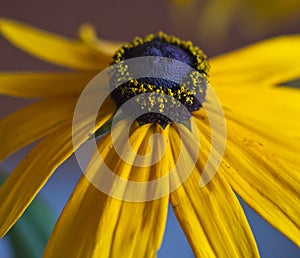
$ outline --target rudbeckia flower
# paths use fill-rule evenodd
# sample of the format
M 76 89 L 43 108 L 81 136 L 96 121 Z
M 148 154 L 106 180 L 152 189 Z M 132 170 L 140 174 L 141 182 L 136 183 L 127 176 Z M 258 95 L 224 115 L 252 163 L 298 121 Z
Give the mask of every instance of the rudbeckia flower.
M 4 235 L 18 219 L 53 173 L 75 150 L 88 141 L 95 132 L 104 132 L 119 107 L 132 97 L 139 97 L 141 93 L 158 93 L 180 101 L 189 112 L 183 120 L 175 103 L 171 102 L 174 114 L 173 120 L 152 110 L 153 106 L 165 104 L 153 95 L 146 99 L 136 98 L 136 103 L 150 112 L 139 116 L 133 124 L 128 123 L 129 112 L 125 112 L 115 128 L 114 137 L 120 140 L 129 127 L 129 141 L 136 156 L 123 150 L 121 159 L 114 147 L 114 140 L 111 133 L 105 133 L 98 143 L 98 153 L 93 155 L 62 213 L 53 231 L 43 257 L 155 257 L 163 237 L 169 201 L 196 257 L 259 257 L 254 238 L 236 194 L 271 224 L 300 247 L 300 207 L 299 144 L 300 120 L 299 89 L 289 87 L 289 82 L 300 77 L 300 36 L 294 35 L 274 38 L 209 60 L 210 68 L 202 51 L 188 42 L 160 33 L 137 39 L 130 43 L 112 42 L 98 38 L 90 27 L 82 26 L 79 40 L 68 39 L 7 19 L 0 19 L 0 33 L 15 45 L 35 56 L 49 62 L 73 69 L 67 72 L 42 73 L 38 72 L 14 73 L 0 73 L 0 94 L 23 98 L 38 98 L 37 102 L 6 117 L 0 121 L 0 160 L 4 159 L 21 148 L 35 141 L 40 140 L 33 149 L 17 166 L 0 189 L 0 236 Z M 165 57 L 176 59 L 192 67 L 202 75 L 202 83 L 193 85 L 193 89 L 164 80 L 149 78 L 131 79 L 113 91 L 110 97 L 106 99 L 97 116 L 95 126 L 85 130 L 90 121 L 89 114 L 80 118 L 76 127 L 72 126 L 76 103 L 90 80 L 108 65 L 144 56 Z M 200 141 L 201 147 L 190 175 L 175 189 L 159 198 L 138 202 L 134 202 L 111 196 L 99 190 L 88 177 L 107 167 L 116 175 L 127 182 L 149 182 L 165 176 L 175 167 L 179 179 L 187 167 L 175 165 L 182 153 L 186 162 L 194 155 L 195 140 Z M 206 102 L 207 78 L 221 101 L 226 120 L 227 135 L 225 152 L 217 172 L 205 186 L 198 186 L 212 146 L 212 132 L 207 112 L 203 108 Z M 139 166 L 126 161 L 138 159 L 139 155 L 151 157 Z M 126 68 L 120 66 L 116 79 L 126 75 Z M 109 92 L 109 88 L 100 85 L 103 94 Z M 196 128 L 199 139 L 191 132 Z M 126 186 L 120 190 L 124 195 L 127 190 Z M 161 159 L 153 163 L 159 155 Z M 116 185 L 112 181 L 111 190 Z M 137 196 L 142 193 L 132 191 Z M 163 137 L 151 137 L 155 134 Z M 185 123 L 194 120 L 190 125 Z M 98 159 L 99 153 L 103 160 Z

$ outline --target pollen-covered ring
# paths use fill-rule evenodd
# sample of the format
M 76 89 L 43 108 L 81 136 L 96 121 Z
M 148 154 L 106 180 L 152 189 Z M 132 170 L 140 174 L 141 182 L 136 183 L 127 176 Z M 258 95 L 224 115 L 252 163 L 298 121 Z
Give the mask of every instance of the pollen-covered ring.
M 200 109 L 205 98 L 206 88 L 209 66 L 205 56 L 201 50 L 189 41 L 183 41 L 175 37 L 160 32 L 156 35 L 150 34 L 143 39 L 138 37 L 135 38 L 132 43 L 127 43 L 115 53 L 111 64 L 115 65 L 117 68 L 112 75 L 110 80 L 111 84 L 112 92 L 111 96 L 119 108 L 129 99 L 136 96 L 135 101 L 135 105 L 131 106 L 130 110 L 123 110 L 124 114 L 133 115 L 138 110 L 147 112 L 136 119 L 140 124 L 151 123 L 158 123 L 164 126 L 173 121 L 163 114 L 166 109 L 174 113 L 172 117 L 175 122 L 183 122 L 190 118 L 192 111 Z M 172 58 L 182 62 L 190 66 L 194 71 L 187 74 L 172 74 L 173 71 L 166 71 L 172 76 L 182 76 L 182 83 L 178 84 L 171 81 L 159 78 L 148 77 L 140 78 L 132 78 L 131 67 L 124 65 L 122 61 L 132 58 L 145 56 L 152 56 Z M 181 112 L 180 105 L 183 104 L 189 112 L 189 117 L 186 112 Z M 116 88 L 120 81 L 127 81 Z M 164 94 L 173 98 L 164 98 Z M 154 93 L 152 95 L 143 93 Z M 159 110 L 159 113 L 152 111 Z

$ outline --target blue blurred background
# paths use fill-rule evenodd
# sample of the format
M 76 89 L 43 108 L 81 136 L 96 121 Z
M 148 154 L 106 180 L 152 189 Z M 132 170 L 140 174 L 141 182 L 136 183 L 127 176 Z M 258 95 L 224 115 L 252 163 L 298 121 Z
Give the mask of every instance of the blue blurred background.
M 11 0 L 1 4 L 0 15 L 26 22 L 57 33 L 75 37 L 79 25 L 84 22 L 90 22 L 96 26 L 101 37 L 125 41 L 130 40 L 137 35 L 141 36 L 161 30 L 185 39 L 190 39 L 199 46 L 211 57 L 222 52 L 240 47 L 257 40 L 280 34 L 293 33 L 299 33 L 300 23 L 300 1 L 290 1 L 291 8 L 286 8 L 286 1 L 277 0 L 270 6 L 260 3 L 265 1 L 229 1 L 219 0 L 215 1 L 197 0 L 163 0 L 146 1 L 134 0 L 121 1 L 115 0 L 110 1 L 98 0 L 49 1 L 27 0 L 28 1 Z M 246 205 L 242 203 L 259 247 L 262 257 L 291 257 L 300 257 L 300 250 L 285 237 L 270 226 Z M 75 159 L 72 157 L 60 167 L 44 188 L 39 195 L 51 208 L 54 218 L 57 218 L 69 196 L 81 173 Z M 16 49 L 0 38 L 0 70 L 58 70 L 58 68 L 33 58 Z M 160 258 L 194 257 L 170 207 L 166 231 L 161 249 L 158 256 Z M 30 101 L 0 96 L 0 118 L 17 109 L 30 103 Z M 32 146 L 30 146 L 3 162 L 0 167 L 9 173 Z M 12 247 L 6 237 L 0 241 L 0 258 L 12 258 Z M 31 258 L 29 257 L 16 257 L 20 258 Z

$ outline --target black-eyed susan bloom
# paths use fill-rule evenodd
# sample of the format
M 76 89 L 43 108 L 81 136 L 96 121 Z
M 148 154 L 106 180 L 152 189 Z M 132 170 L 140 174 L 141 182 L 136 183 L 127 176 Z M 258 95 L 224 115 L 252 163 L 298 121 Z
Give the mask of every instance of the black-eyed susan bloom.
M 127 122 L 132 112 L 123 112 L 123 119 L 119 119 L 113 136 L 108 132 L 99 140 L 98 147 L 100 155 L 94 154 L 59 219 L 48 243 L 43 257 L 155 257 L 162 240 L 167 216 L 168 202 L 172 204 L 176 216 L 187 237 L 196 257 L 259 257 L 258 251 L 248 223 L 235 194 L 237 194 L 272 225 L 300 246 L 300 195 L 299 156 L 300 150 L 299 89 L 285 87 L 284 83 L 300 77 L 300 37 L 296 35 L 275 38 L 209 60 L 211 71 L 203 52 L 190 43 L 161 33 L 137 39 L 124 45 L 99 39 L 88 26 L 81 29 L 79 40 L 67 39 L 4 18 L 0 22 L 0 33 L 17 46 L 29 53 L 52 63 L 72 68 L 75 72 L 43 73 L 0 73 L 0 94 L 25 98 L 40 98 L 37 102 L 8 116 L 0 121 L 0 160 L 4 159 L 22 147 L 40 139 L 36 146 L 18 165 L 0 189 L 0 236 L 4 235 L 18 219 L 57 167 L 61 164 L 97 131 L 105 129 L 119 107 L 133 97 L 140 108 L 149 111 L 137 118 L 134 124 Z M 90 120 L 89 114 L 78 119 L 74 128 L 73 115 L 80 95 L 90 80 L 109 64 L 117 64 L 135 57 L 145 56 L 174 58 L 192 67 L 201 74 L 201 83 L 191 75 L 191 87 L 153 78 L 131 79 L 113 91 L 102 106 L 95 120 L 95 126 L 86 131 Z M 112 173 L 127 182 L 146 183 L 164 177 L 175 167 L 179 180 L 194 153 L 196 140 L 202 144 L 190 175 L 175 189 L 160 197 L 140 202 L 134 202 L 110 196 L 98 189 L 89 176 L 108 167 Z M 213 140 L 209 118 L 203 107 L 206 101 L 207 77 L 220 99 L 225 113 L 227 130 L 226 149 L 217 172 L 205 186 L 199 187 L 199 181 L 209 156 Z M 114 139 L 121 139 L 125 131 L 129 131 L 129 141 L 135 156 L 125 148 L 121 154 L 114 148 Z M 144 93 L 158 93 L 176 101 L 165 102 L 155 95 L 145 98 L 137 98 Z M 164 110 L 171 107 L 174 112 L 172 119 L 154 110 L 155 106 Z M 113 77 L 117 80 L 127 75 L 127 68 L 121 65 Z M 148 154 L 149 158 L 138 166 L 133 161 Z M 182 115 L 176 105 L 179 100 L 188 112 Z M 112 90 L 100 85 L 103 95 Z M 176 166 L 181 154 L 186 163 Z M 125 194 L 127 190 L 126 183 L 123 189 L 113 190 Z M 116 186 L 112 180 L 108 188 L 112 189 Z M 150 188 L 154 193 L 163 189 Z M 142 194 L 133 190 L 132 194 Z M 155 134 L 164 137 L 151 137 Z M 191 133 L 196 128 L 197 134 Z

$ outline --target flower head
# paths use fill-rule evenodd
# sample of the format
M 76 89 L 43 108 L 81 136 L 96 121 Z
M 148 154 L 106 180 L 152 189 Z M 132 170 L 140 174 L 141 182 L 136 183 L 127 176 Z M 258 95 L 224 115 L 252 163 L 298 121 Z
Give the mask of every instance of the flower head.
M 20 216 L 57 167 L 82 145 L 86 143 L 97 130 L 102 133 L 111 125 L 111 133 L 107 133 L 101 138 L 91 159 L 55 227 L 45 250 L 44 257 L 155 257 L 162 241 L 169 201 L 178 219 L 187 237 L 196 257 L 259 257 L 255 241 L 242 209 L 236 197 L 236 193 L 271 224 L 300 246 L 300 212 L 299 191 L 300 187 L 299 164 L 299 121 L 294 120 L 300 112 L 298 101 L 300 91 L 278 85 L 299 77 L 300 36 L 289 36 L 270 40 L 210 60 L 211 71 L 209 76 L 207 59 L 201 50 L 190 43 L 161 33 L 140 38 L 124 45 L 97 38 L 89 27 L 82 28 L 80 40 L 70 40 L 3 18 L 0 22 L 0 32 L 13 43 L 32 54 L 48 61 L 75 69 L 75 72 L 0 74 L 0 93 L 16 97 L 43 98 L 38 102 L 0 120 L 1 160 L 22 147 L 40 138 L 39 143 L 15 169 L 0 189 L 0 236 L 4 235 Z M 98 81 L 92 78 L 111 63 L 115 69 L 109 69 L 109 84 L 95 84 L 102 95 L 108 96 L 96 114 L 89 109 L 97 100 L 98 96 L 91 91 L 86 99 L 86 86 Z M 214 143 L 222 140 L 223 112 L 218 112 L 215 105 L 204 107 L 210 103 L 211 89 L 207 83 L 208 79 L 223 104 L 227 128 L 227 141 L 224 156 L 221 148 L 215 148 Z M 149 70 L 159 66 L 168 80 L 151 76 L 140 66 L 127 66 L 127 62 L 134 58 L 148 58 L 155 61 L 150 63 Z M 219 157 L 220 166 L 215 166 L 210 154 L 214 148 Z M 167 69 L 160 65 L 162 58 L 172 59 Z M 218 129 L 213 131 L 210 112 L 218 118 L 214 122 Z M 194 70 L 178 69 L 178 61 Z M 109 169 L 114 180 L 108 180 L 107 174 L 100 172 Z M 198 186 L 204 175 L 209 177 L 204 186 Z M 122 114 L 114 124 L 113 118 L 120 110 Z M 135 71 L 148 75 L 135 78 Z M 166 179 L 161 184 L 150 184 L 162 178 Z M 213 176 L 204 171 L 212 172 L 218 167 L 217 173 Z M 132 106 L 123 108 L 129 100 Z M 150 192 L 156 198 L 148 199 Z M 201 142 L 200 151 L 195 147 Z
M 205 56 L 199 48 L 193 46 L 191 42 L 182 41 L 175 37 L 171 37 L 160 32 L 157 36 L 149 35 L 143 39 L 136 37 L 132 43 L 128 43 L 118 50 L 114 56 L 112 64 L 119 64 L 116 74 L 112 78 L 113 92 L 111 97 L 116 103 L 118 108 L 132 97 L 146 93 L 157 93 L 155 94 L 149 94 L 146 99 L 143 95 L 136 99 L 137 105 L 123 111 L 129 114 L 135 113 L 134 109 L 146 110 L 148 112 L 137 118 L 137 121 L 141 123 L 159 123 L 163 126 L 172 122 L 167 116 L 162 115 L 164 109 L 178 111 L 174 116 L 175 121 L 183 121 L 188 119 L 193 111 L 199 110 L 205 97 L 206 87 L 206 80 L 208 72 L 208 64 Z M 170 65 L 170 69 L 162 68 L 164 75 L 170 72 L 169 76 L 176 77 L 183 83 L 176 83 L 172 81 L 161 78 L 153 77 L 136 78 L 132 79 L 132 69 L 138 70 L 142 67 L 124 65 L 121 61 L 133 58 L 147 56 L 158 57 L 154 60 L 142 60 L 147 63 L 148 69 L 151 69 L 153 65 L 158 65 L 158 63 L 163 62 L 163 57 L 173 59 L 184 63 L 196 70 L 185 75 L 183 71 L 176 75 L 176 69 Z M 114 88 L 118 81 L 125 76 L 127 77 L 128 81 L 115 89 Z M 180 103 L 188 109 L 189 113 L 186 115 L 180 111 Z M 160 113 L 154 113 L 153 109 L 158 109 Z M 162 98 L 165 94 L 171 98 Z

